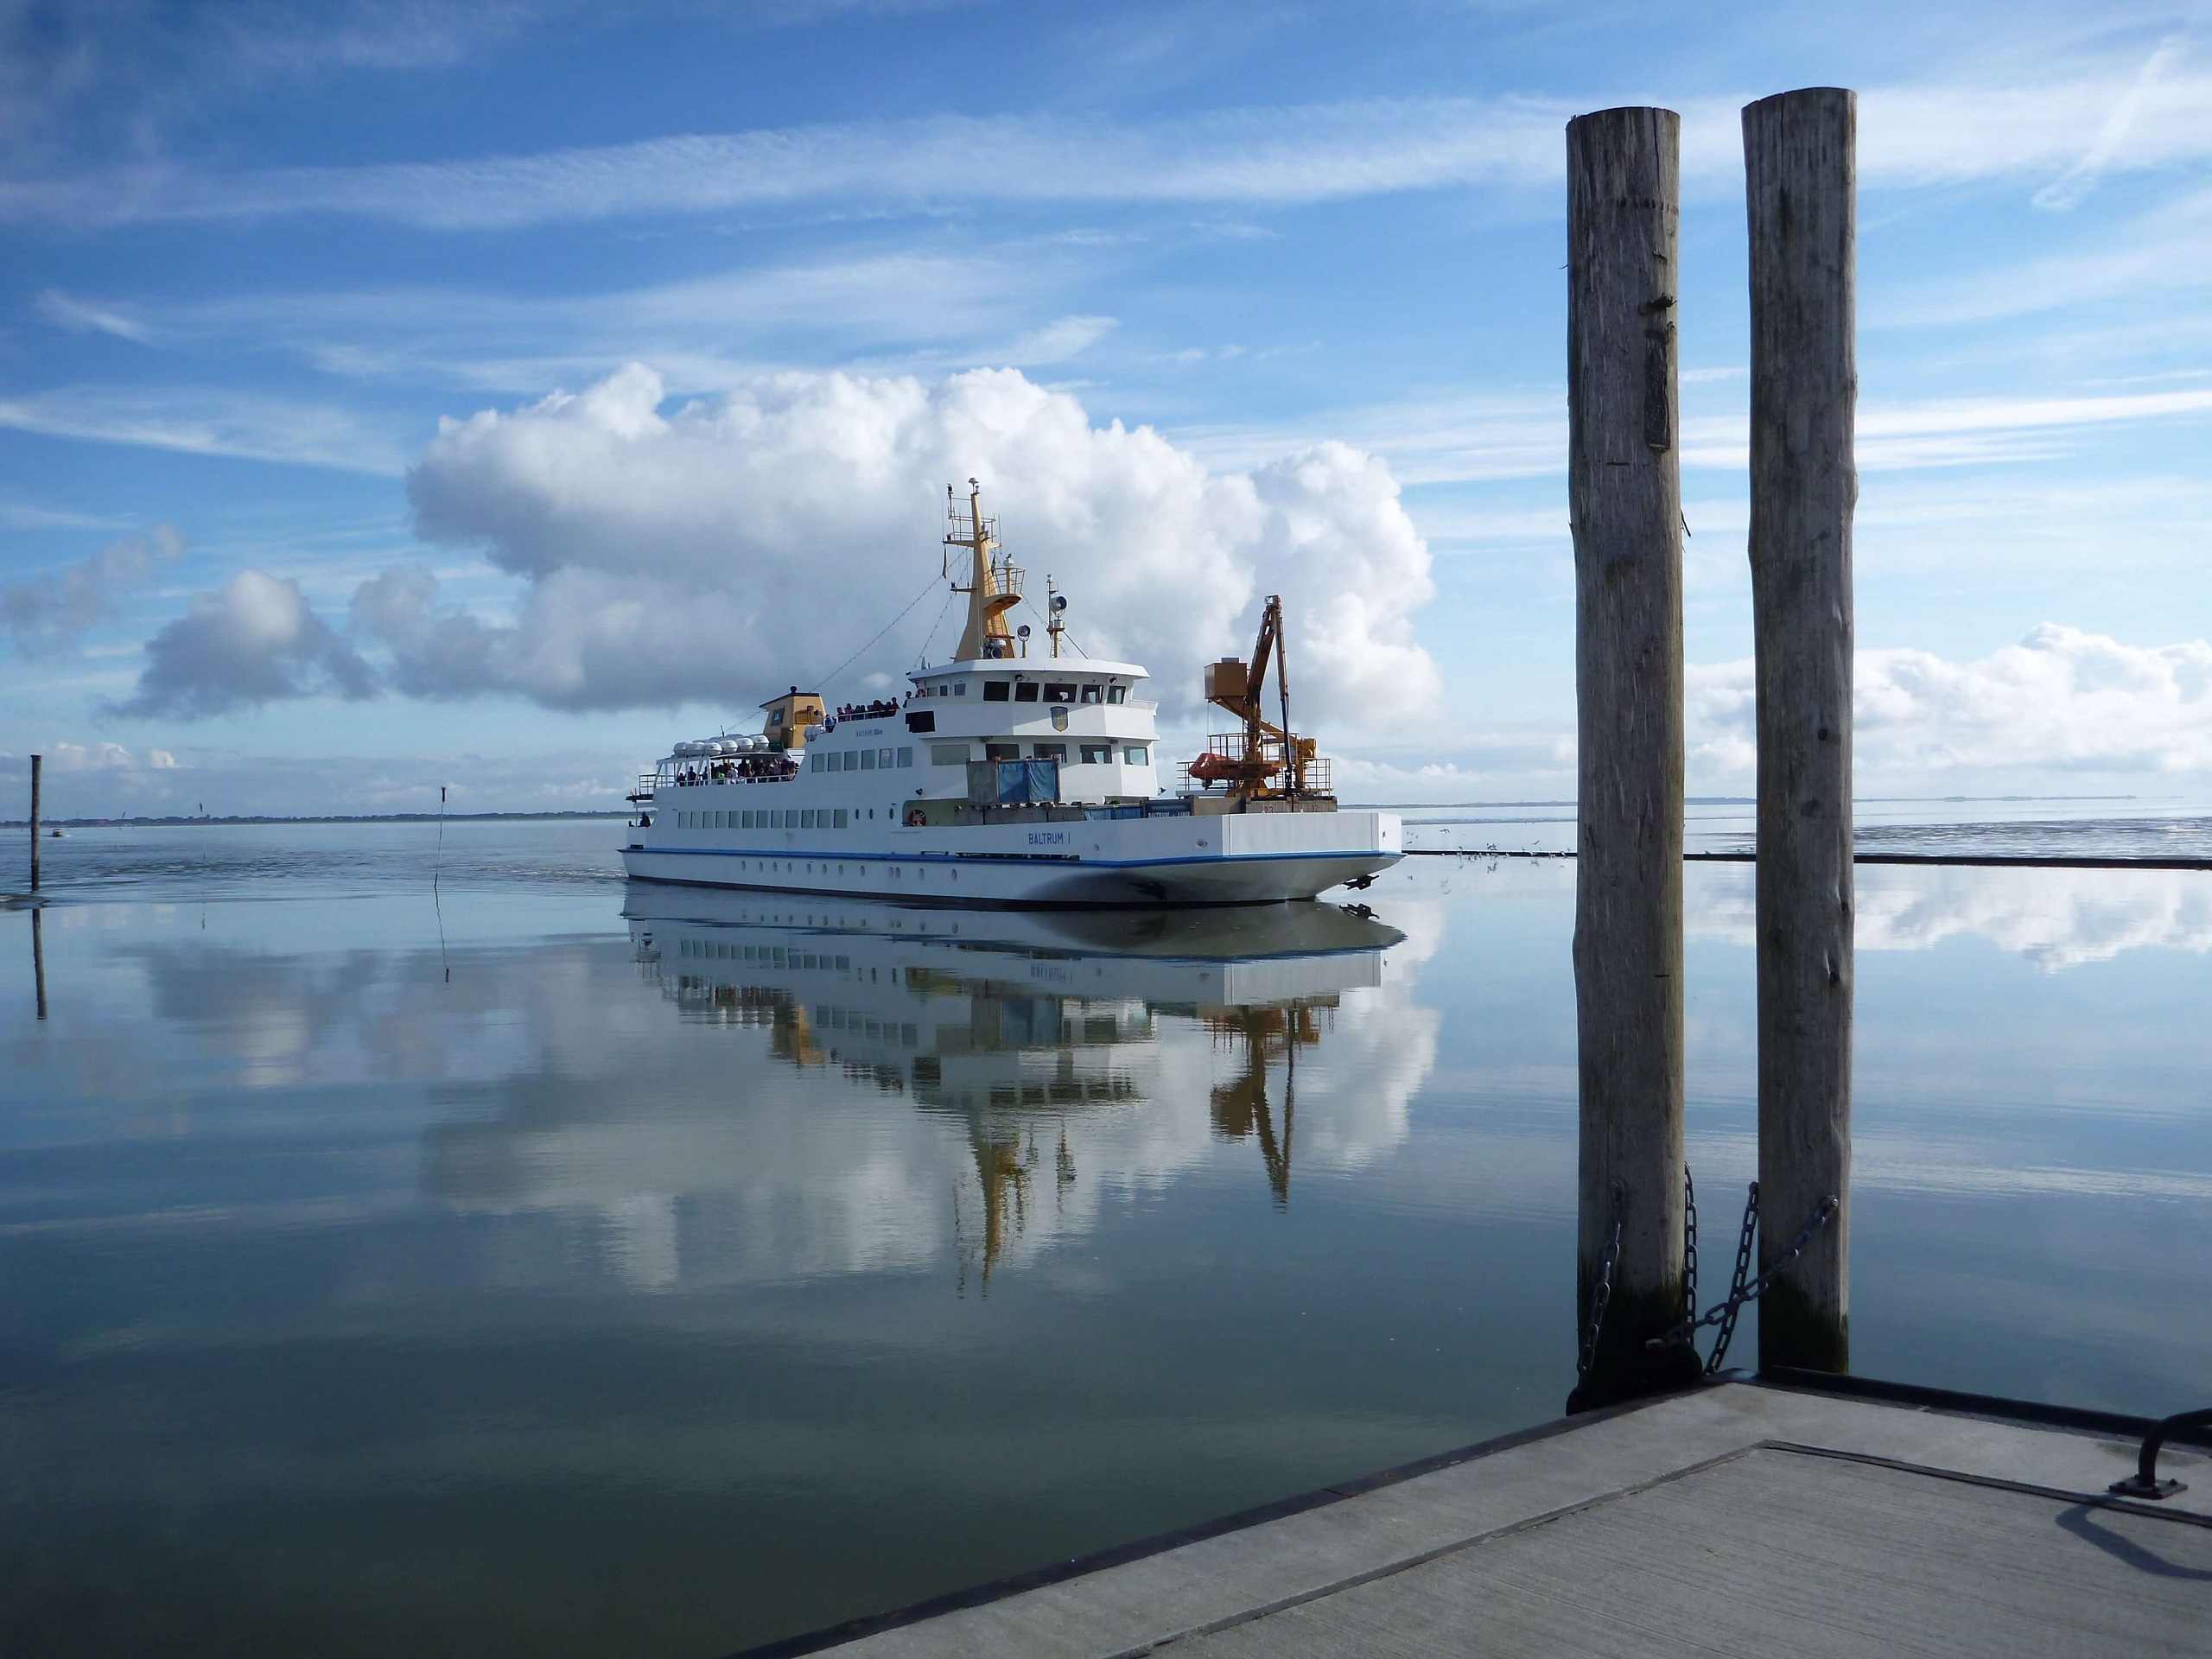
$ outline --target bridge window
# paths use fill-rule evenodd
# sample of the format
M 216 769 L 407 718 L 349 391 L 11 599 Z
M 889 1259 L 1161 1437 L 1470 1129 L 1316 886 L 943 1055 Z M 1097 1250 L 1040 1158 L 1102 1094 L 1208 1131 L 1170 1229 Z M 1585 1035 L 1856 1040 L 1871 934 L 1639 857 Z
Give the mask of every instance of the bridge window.
M 1034 759 L 1041 760 L 1065 761 L 1067 745 L 1055 741 L 1051 743 L 1040 742 L 1033 746 L 1033 754 Z
M 1112 758 L 1111 745 L 1086 743 L 1080 746 L 1080 759 L 1082 764 L 1110 764 Z
M 1149 764 L 1148 745 L 1131 745 L 1124 749 L 1124 760 L 1127 765 L 1142 766 Z
M 1019 743 L 985 743 L 986 760 L 994 762 L 1017 760 L 1021 758 Z
M 1102 688 L 1095 683 L 1084 683 L 1080 690 L 1080 701 L 1085 704 L 1095 704 L 1101 701 Z
M 1116 683 L 1110 686 L 1108 690 L 1107 702 L 1113 704 L 1121 704 L 1126 702 L 1128 687 Z
M 1016 685 L 1014 691 L 1014 700 L 1020 702 L 1035 702 L 1039 700 L 1039 688 L 1038 683 L 1024 682 Z
M 1043 686 L 1043 701 L 1049 703 L 1073 704 L 1077 700 L 1077 686 L 1071 683 L 1048 683 Z
M 987 680 L 983 684 L 983 700 L 1001 702 L 1008 701 L 1011 694 L 1010 682 L 997 680 Z

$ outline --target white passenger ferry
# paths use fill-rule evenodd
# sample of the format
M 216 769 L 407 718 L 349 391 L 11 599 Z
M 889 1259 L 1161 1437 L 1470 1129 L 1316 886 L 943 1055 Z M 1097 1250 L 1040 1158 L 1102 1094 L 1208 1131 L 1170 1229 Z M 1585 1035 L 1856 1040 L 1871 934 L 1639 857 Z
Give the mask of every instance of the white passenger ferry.
M 1063 655 L 1065 598 L 1051 594 L 1046 613 L 1049 655 L 1029 657 L 1030 628 L 1012 626 L 1008 613 L 1023 601 L 1023 572 L 1001 554 L 973 480 L 965 509 L 949 499 L 946 547 L 964 552 L 968 615 L 954 662 L 912 671 L 906 696 L 830 710 L 820 695 L 795 687 L 766 703 L 760 733 L 678 743 L 632 795 L 639 810 L 623 860 L 632 877 L 701 885 L 990 906 L 1218 905 L 1307 899 L 1338 884 L 1360 886 L 1402 856 L 1401 823 L 1393 814 L 1339 810 L 1313 742 L 1288 729 L 1280 601 L 1269 599 L 1254 655 L 1207 665 L 1208 701 L 1239 718 L 1240 730 L 1213 737 L 1173 793 L 1161 791 L 1154 702 L 1138 696 L 1148 677 L 1141 665 Z M 1272 658 L 1282 720 L 1266 719 L 1262 698 Z

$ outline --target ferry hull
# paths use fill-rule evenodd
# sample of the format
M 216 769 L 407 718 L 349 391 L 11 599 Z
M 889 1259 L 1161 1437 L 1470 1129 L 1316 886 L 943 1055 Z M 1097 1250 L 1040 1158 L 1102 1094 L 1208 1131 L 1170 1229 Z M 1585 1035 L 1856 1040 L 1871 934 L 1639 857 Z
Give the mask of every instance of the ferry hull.
M 1305 899 L 1392 866 L 1402 856 L 1400 822 L 1391 814 L 1351 811 L 1088 821 L 1051 824 L 897 831 L 888 845 L 856 849 L 852 836 L 817 832 L 652 832 L 623 849 L 625 868 L 633 879 L 736 889 L 851 895 L 912 902 L 1021 906 L 1237 906 Z

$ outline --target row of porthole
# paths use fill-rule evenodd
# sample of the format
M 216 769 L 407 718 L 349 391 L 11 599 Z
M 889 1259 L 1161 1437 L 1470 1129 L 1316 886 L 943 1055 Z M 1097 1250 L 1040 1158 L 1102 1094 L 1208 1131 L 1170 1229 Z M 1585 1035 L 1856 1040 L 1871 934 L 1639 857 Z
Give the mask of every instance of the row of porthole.
M 676 829 L 742 830 L 844 829 L 864 809 L 826 808 L 810 809 L 697 810 L 675 809 Z M 895 809 L 886 808 L 885 817 L 895 817 Z M 865 809 L 870 820 L 875 817 L 875 809 Z
M 737 868 L 743 873 L 793 873 L 794 864 L 785 861 L 741 860 Z M 888 872 L 893 879 L 903 879 L 903 870 L 894 864 Z M 837 865 L 835 872 L 841 876 L 849 877 L 853 873 L 847 866 Z M 959 872 L 956 868 L 947 872 L 949 880 L 957 884 Z M 804 873 L 811 875 L 815 874 L 815 864 L 806 863 Z M 917 871 L 918 880 L 925 880 L 928 873 L 925 868 Z M 825 861 L 822 873 L 826 875 L 831 873 L 831 867 Z

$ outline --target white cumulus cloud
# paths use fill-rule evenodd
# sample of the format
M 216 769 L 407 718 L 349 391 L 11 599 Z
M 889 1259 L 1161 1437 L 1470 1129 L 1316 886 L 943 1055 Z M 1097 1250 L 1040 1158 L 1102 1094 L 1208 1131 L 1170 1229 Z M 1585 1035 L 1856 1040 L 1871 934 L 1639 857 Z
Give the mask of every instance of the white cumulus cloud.
M 444 423 L 408 480 L 419 533 L 433 543 L 478 548 L 525 586 L 517 621 L 493 625 L 439 603 L 435 583 L 421 572 L 390 572 L 356 595 L 355 626 L 391 652 L 395 684 L 422 696 L 511 690 L 558 708 L 625 708 L 705 699 L 743 705 L 784 684 L 827 673 L 912 600 L 914 610 L 855 671 L 893 670 L 914 658 L 943 603 L 934 586 L 945 485 L 976 476 L 1038 599 L 1047 572 L 1071 598 L 1071 638 L 1092 656 L 1147 663 L 1168 704 L 1192 700 L 1198 661 L 1244 647 L 1260 594 L 1284 593 L 1292 620 L 1291 667 L 1308 707 L 1374 724 L 1436 704 L 1441 679 L 1413 634 L 1412 616 L 1432 594 L 1428 552 L 1381 460 L 1339 443 L 1321 442 L 1247 471 L 1214 471 L 1150 429 L 1095 424 L 1079 402 L 1008 370 L 971 371 L 931 385 L 915 378 L 791 372 L 667 410 L 658 374 L 634 363 L 582 391 Z M 939 660 L 954 644 L 957 607 L 934 635 Z
M 21 655 L 34 661 L 69 652 L 86 631 L 113 613 L 120 595 L 149 583 L 163 566 L 181 556 L 184 538 L 170 525 L 162 524 L 144 532 L 133 532 L 117 538 L 83 560 L 59 572 L 47 573 L 0 588 L 0 625 L 8 628 Z
M 146 645 L 147 662 L 133 695 L 119 705 L 118 713 L 201 718 L 291 698 L 328 693 L 357 699 L 372 694 L 374 682 L 367 664 L 311 607 L 296 582 L 247 568 L 215 591 L 195 597 L 188 613 L 167 625 Z
M 2199 639 L 2158 646 L 2134 645 L 2061 624 L 2046 623 L 2017 643 L 1978 660 L 1963 663 L 1915 649 L 1866 650 L 1856 655 L 1854 760 L 1860 770 L 1935 771 L 2010 767 L 2176 773 L 2212 771 L 2212 643 Z M 1752 663 L 1692 666 L 1687 676 L 1692 766 L 1710 772 L 1747 772 L 1754 763 Z

